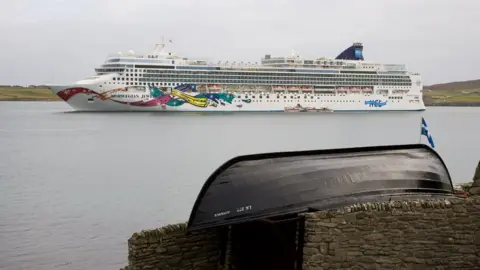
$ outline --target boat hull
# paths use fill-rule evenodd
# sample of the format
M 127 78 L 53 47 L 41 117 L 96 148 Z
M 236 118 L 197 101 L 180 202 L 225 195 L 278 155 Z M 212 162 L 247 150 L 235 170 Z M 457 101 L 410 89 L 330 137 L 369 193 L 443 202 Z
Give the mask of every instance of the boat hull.
M 282 93 L 279 99 L 276 94 L 266 93 L 247 96 L 243 94 L 229 93 L 212 93 L 184 92 L 173 89 L 166 91 L 156 88 L 143 91 L 132 91 L 124 87 L 115 88 L 107 90 L 94 89 L 91 85 L 72 85 L 70 86 L 49 86 L 51 90 L 66 102 L 76 111 L 152 111 L 175 112 L 311 112 L 316 112 L 320 113 L 329 112 L 354 111 L 424 111 L 425 107 L 422 101 L 407 100 L 393 101 L 384 96 L 369 95 L 321 96 L 309 94 L 302 94 L 292 98 L 284 98 Z

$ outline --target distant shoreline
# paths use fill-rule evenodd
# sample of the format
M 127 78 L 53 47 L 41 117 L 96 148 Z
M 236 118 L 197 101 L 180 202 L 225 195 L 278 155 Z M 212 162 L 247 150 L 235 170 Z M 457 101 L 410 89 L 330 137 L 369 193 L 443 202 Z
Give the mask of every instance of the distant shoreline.
M 425 89 L 423 97 L 424 101 L 426 107 L 480 107 L 480 91 L 476 92 L 476 90 L 471 90 L 465 94 L 466 90 L 452 90 L 444 91 L 431 90 Z M 44 86 L 27 87 L 15 86 L 0 86 L 0 101 L 7 101 L 11 102 L 18 101 L 38 101 L 59 102 L 64 101 L 56 95 L 52 93 L 49 89 Z
M 54 94 L 51 90 L 44 86 L 29 87 L 11 86 L 0 86 L 0 101 L 63 101 L 58 96 Z
M 480 107 L 480 103 L 457 103 L 451 102 L 453 103 L 445 103 L 429 104 L 425 104 L 426 107 Z
M 60 102 L 64 100 L 58 99 L 34 99 L 36 98 L 30 99 L 21 99 L 13 98 L 11 99 L 0 99 L 0 102 L 17 102 L 32 101 L 39 102 L 43 101 L 52 102 Z

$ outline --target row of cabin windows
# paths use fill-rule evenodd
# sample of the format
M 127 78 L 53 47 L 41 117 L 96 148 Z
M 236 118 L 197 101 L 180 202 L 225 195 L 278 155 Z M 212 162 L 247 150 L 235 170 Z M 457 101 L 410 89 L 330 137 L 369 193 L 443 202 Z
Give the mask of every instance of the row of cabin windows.
M 287 76 L 289 74 L 279 74 L 257 73 L 250 74 L 242 73 L 232 73 L 220 74 L 216 73 L 208 74 L 197 74 L 175 73 L 143 73 L 144 77 L 159 77 L 163 78 L 178 77 L 192 77 L 197 78 L 201 77 L 210 78 L 240 77 L 256 78 L 260 77 L 275 78 L 286 78 L 290 79 L 301 78 L 316 79 L 314 78 L 325 79 L 361 79 L 394 80 L 408 80 L 411 78 L 407 76 L 384 76 L 380 75 L 370 76 L 356 76 L 340 74 L 333 76 L 320 76 L 317 74 L 300 74 L 300 73 Z M 139 74 L 140 77 L 142 74 Z
M 303 98 L 304 99 L 314 99 L 314 97 L 317 97 L 317 99 L 320 99 L 320 97 L 331 96 L 344 96 L 346 97 L 348 95 L 344 95 L 326 94 L 315 94 L 311 95 L 312 94 L 308 95 L 304 95 Z M 284 96 L 283 95 L 283 99 L 299 99 L 302 97 L 300 96 Z M 247 94 L 243 98 L 250 98 L 254 99 L 257 98 L 256 94 L 251 96 Z M 282 96 L 280 95 L 272 95 L 272 98 L 280 99 Z M 258 95 L 258 99 L 262 99 L 263 97 L 261 94 L 259 97 Z M 270 98 L 270 95 L 266 95 L 265 98 L 268 99 Z M 366 94 L 363 96 L 370 96 L 373 94 Z M 242 98 L 242 96 L 238 94 L 237 98 Z
M 376 85 L 389 86 L 387 85 L 398 86 L 411 86 L 411 83 L 405 82 L 396 82 L 366 81 L 359 81 L 355 80 L 347 81 L 321 80 L 280 80 L 276 81 L 272 80 L 253 80 L 249 79 L 241 80 L 215 80 L 199 79 L 197 80 L 189 78 L 180 78 L 176 79 L 172 79 L 169 81 L 178 82 L 183 82 L 185 81 L 190 83 L 205 84 L 257 84 L 278 85 L 287 84 L 310 85 L 315 85 L 319 84 L 328 85 L 360 85 L 365 86 Z M 154 79 L 148 78 L 150 79 L 140 79 L 139 82 L 146 82 L 150 81 L 157 82 L 165 81 L 166 80 Z
M 245 81 L 245 80 L 252 81 L 279 81 L 277 80 L 286 81 L 312 81 L 333 82 L 337 81 L 342 82 L 366 82 L 378 84 L 383 83 L 394 83 L 411 84 L 412 81 L 407 77 L 399 78 L 401 77 L 391 78 L 349 78 L 343 77 L 321 78 L 322 77 L 313 78 L 301 76 L 297 76 L 293 78 L 282 76 L 278 76 L 274 77 L 270 76 L 236 76 L 220 77 L 218 76 L 214 77 L 198 76 L 194 77 L 190 76 L 172 75 L 159 76 L 155 75 L 148 76 L 147 74 L 141 78 L 136 78 L 138 74 L 126 74 L 126 77 L 115 77 L 111 79 L 121 81 L 128 80 L 154 81 L 162 80 L 183 81 L 206 81 L 210 82 L 221 81 L 240 81 L 238 80 Z M 142 77 L 139 74 L 138 77 Z
M 183 84 L 181 83 L 157 83 L 139 82 L 130 82 L 126 81 L 128 82 L 105 82 L 108 84 L 121 84 L 125 83 L 127 85 L 142 85 L 146 86 L 147 85 L 152 84 L 156 86 L 177 86 Z
M 166 83 L 152 82 L 154 83 L 146 82 L 128 82 L 128 81 L 124 83 L 127 85 L 142 85 L 146 86 L 152 84 L 156 86 L 177 86 L 186 83 Z M 384 87 L 393 87 L 403 89 L 408 89 L 411 87 L 407 86 L 381 86 Z M 106 82 L 110 84 L 112 82 Z M 115 82 L 112 83 L 115 84 Z
M 314 77 L 332 77 L 355 78 L 373 78 L 371 77 L 380 78 L 410 78 L 409 76 L 404 74 L 400 75 L 386 75 L 373 73 L 369 74 L 362 74 L 340 73 L 327 73 L 305 72 L 244 72 L 240 72 L 232 71 L 228 72 L 224 71 L 196 71 L 176 70 L 172 70 L 158 69 L 156 70 L 145 70 L 144 74 L 152 76 L 158 75 L 163 76 L 175 76 L 173 75 L 182 76 L 188 75 L 203 76 L 270 76 L 293 77 L 301 76 Z
M 126 68 L 125 72 L 130 72 L 130 74 L 137 73 L 156 73 L 179 74 L 192 74 L 196 75 L 219 74 L 225 75 L 236 74 L 241 74 L 249 76 L 261 74 L 276 75 L 280 72 L 244 72 L 246 71 L 238 72 L 232 71 L 228 72 L 224 71 L 208 71 L 178 70 L 175 71 L 162 69 L 130 69 Z M 300 71 L 296 72 L 281 72 L 282 76 L 295 76 L 296 74 L 300 74 L 310 76 L 335 76 L 358 77 L 380 76 L 383 78 L 390 78 L 407 77 L 403 74 L 399 75 L 382 75 L 371 73 L 373 74 L 361 74 L 337 73 L 333 74 L 323 73 L 321 74 L 317 73 L 303 72 Z
M 183 78 L 183 80 L 207 80 L 211 81 L 228 80 L 260 80 L 258 81 L 267 80 L 276 81 L 280 80 L 293 81 L 354 81 L 372 81 L 395 82 L 407 82 L 411 83 L 411 80 L 408 78 L 383 78 L 379 77 L 359 78 L 337 77 L 319 77 L 297 76 L 293 77 L 281 76 L 268 76 L 264 75 L 252 76 L 242 76 L 238 75 L 232 76 L 209 76 L 167 75 L 146 75 L 140 76 L 147 80 L 151 79 L 152 80 L 156 79 L 163 80 L 175 80 Z M 134 76 L 125 76 L 128 77 L 136 77 Z
M 128 73 L 126 77 L 115 77 L 111 79 L 116 80 L 129 80 L 152 81 L 161 81 L 165 80 L 180 81 L 202 81 L 214 83 L 218 83 L 232 81 L 245 81 L 252 82 L 257 81 L 263 83 L 293 82 L 336 82 L 344 84 L 348 82 L 357 82 L 379 84 L 395 84 L 410 85 L 412 80 L 402 79 L 387 79 L 381 80 L 373 78 L 363 79 L 355 79 L 335 78 L 304 78 L 300 77 L 296 78 L 274 77 L 259 77 L 255 78 L 249 77 L 242 77 L 238 76 L 234 77 L 226 77 L 220 78 L 216 77 L 212 78 L 202 77 L 179 77 L 181 76 L 151 77 L 137 78 L 136 76 L 128 77 Z
M 395 86 L 396 88 L 400 87 L 405 89 L 411 86 L 411 84 L 405 83 L 392 83 L 388 85 L 372 83 L 370 82 L 322 82 L 318 84 L 332 85 L 342 85 L 349 86 L 353 84 L 363 86 L 380 85 L 383 87 Z M 268 85 L 283 84 L 294 84 L 294 82 L 283 81 L 281 82 L 268 82 L 242 81 L 236 81 L 216 83 L 209 82 L 202 80 L 198 81 L 195 83 L 210 84 L 221 84 L 225 83 L 240 84 L 261 84 L 263 83 Z M 151 82 L 140 81 L 139 83 L 137 79 L 129 81 L 128 78 L 126 83 L 128 86 L 131 82 L 131 85 L 137 84 L 140 85 L 147 85 Z M 154 85 L 159 85 L 172 86 L 184 84 L 180 82 L 171 83 L 167 83 L 153 82 Z M 301 85 L 306 84 L 317 84 L 316 82 L 296 82 Z M 123 77 L 122 80 L 123 82 Z M 189 82 L 192 83 L 194 82 Z
M 284 74 L 263 74 L 259 73 L 255 74 L 237 74 L 233 73 L 225 74 L 192 74 L 172 73 L 164 74 L 150 73 L 146 73 L 142 75 L 145 77 L 172 78 L 181 77 L 204 78 L 271 78 L 273 79 L 284 78 L 292 80 L 293 79 L 303 78 L 306 79 L 330 79 L 367 80 L 411 80 L 410 77 L 388 76 L 351 76 L 347 75 L 325 76 L 314 76 L 310 74 L 296 74 L 293 76 L 284 76 Z M 129 76 L 127 72 L 126 76 Z M 137 75 L 141 77 L 141 74 Z M 131 77 L 135 75 L 130 75 Z
M 316 96 L 310 95 L 304 95 L 303 98 L 308 100 L 308 98 L 313 99 L 316 97 L 318 98 L 316 99 L 320 99 L 321 96 L 336 96 L 334 95 L 314 95 Z M 299 99 L 302 97 L 298 96 L 283 96 L 283 99 Z M 250 98 L 255 99 L 256 97 L 257 96 L 253 95 L 251 97 L 248 95 L 244 95 L 243 99 L 248 99 Z M 280 99 L 282 98 L 279 94 L 278 96 L 277 94 L 276 99 Z M 266 94 L 265 98 L 269 100 L 270 96 Z M 241 99 L 243 97 L 240 95 L 236 96 L 236 97 Z M 260 99 L 264 98 L 263 97 L 261 94 L 260 96 L 257 97 Z M 366 94 L 365 96 L 370 96 L 370 94 Z M 275 96 L 272 96 L 272 98 L 275 98 Z M 345 101 L 340 101 L 343 102 Z
M 360 103 L 364 101 L 359 100 L 323 100 L 320 102 L 331 103 Z M 298 100 L 260 100 L 256 99 L 258 100 L 252 100 L 252 102 L 261 103 L 263 102 L 276 103 L 283 101 L 284 102 L 298 102 Z M 302 102 L 312 103 L 315 103 L 319 100 L 307 100 L 305 101 Z M 239 100 L 234 100 L 234 102 L 238 102 L 239 103 L 243 101 Z M 400 102 L 400 100 L 394 100 L 390 102 Z
M 141 77 L 142 75 L 146 77 L 159 77 L 163 78 L 180 77 L 192 77 L 196 78 L 203 77 L 235 77 L 257 77 L 280 78 L 306 78 L 311 79 L 315 78 L 328 79 L 360 79 L 393 80 L 400 80 L 404 81 L 406 80 L 410 81 L 410 77 L 405 75 L 401 76 L 379 75 L 375 74 L 369 75 L 352 75 L 343 73 L 339 74 L 321 74 L 323 75 L 312 73 L 285 73 L 287 74 L 270 73 L 239 72 L 238 73 L 232 72 L 187 72 L 184 71 L 180 72 L 173 72 L 169 70 L 155 71 L 157 70 L 151 70 L 147 73 L 142 74 L 136 70 L 126 70 L 132 73 L 125 73 L 125 76 L 136 77 Z

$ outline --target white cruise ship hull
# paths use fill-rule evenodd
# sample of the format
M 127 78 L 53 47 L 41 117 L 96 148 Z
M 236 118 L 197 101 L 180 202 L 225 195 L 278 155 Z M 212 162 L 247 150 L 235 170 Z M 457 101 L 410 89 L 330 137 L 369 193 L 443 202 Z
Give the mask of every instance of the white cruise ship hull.
M 331 112 L 354 111 L 366 112 L 371 111 L 424 111 L 425 107 L 422 100 L 416 95 L 404 95 L 396 99 L 385 95 L 363 94 L 330 95 L 314 94 L 300 94 L 296 95 L 268 93 L 256 93 L 248 95 L 238 93 L 212 93 L 184 92 L 173 89 L 161 92 L 160 96 L 151 96 L 151 90 L 138 91 L 132 90 L 127 87 L 119 87 L 105 91 L 93 85 L 77 85 L 64 86 L 49 86 L 52 91 L 58 95 L 76 111 L 153 111 L 176 112 Z

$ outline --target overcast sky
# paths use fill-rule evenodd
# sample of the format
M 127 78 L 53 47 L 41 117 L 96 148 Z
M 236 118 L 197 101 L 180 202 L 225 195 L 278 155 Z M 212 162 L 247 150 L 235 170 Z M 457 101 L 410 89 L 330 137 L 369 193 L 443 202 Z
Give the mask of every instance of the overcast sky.
M 365 60 L 406 64 L 409 69 L 422 73 L 425 84 L 480 78 L 480 5 L 480 0 L 403 0 L 399 1 L 381 0 L 241 0 L 235 1 L 223 0 L 0 0 L 0 84 L 20 84 L 69 83 L 93 74 L 94 68 L 102 64 L 108 54 L 131 50 L 140 53 L 146 53 L 153 49 L 154 44 L 160 42 L 162 36 L 173 41 L 169 48 L 176 53 L 193 58 L 207 58 L 213 61 L 259 61 L 264 54 L 287 55 L 294 49 L 306 57 L 334 57 L 354 41 L 363 42 Z

